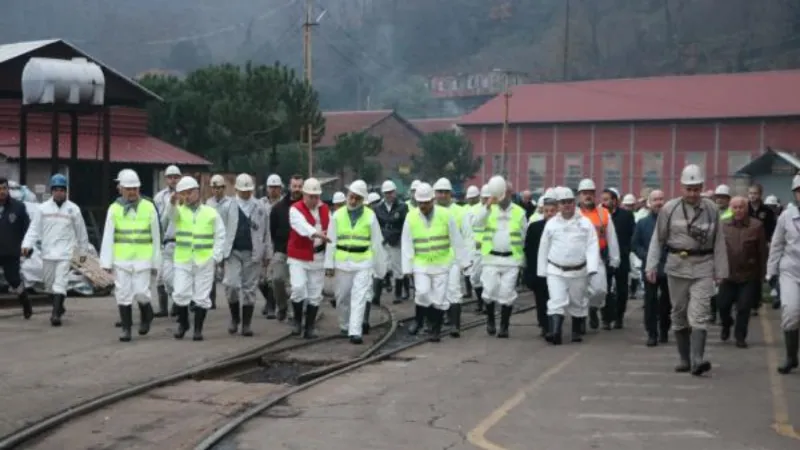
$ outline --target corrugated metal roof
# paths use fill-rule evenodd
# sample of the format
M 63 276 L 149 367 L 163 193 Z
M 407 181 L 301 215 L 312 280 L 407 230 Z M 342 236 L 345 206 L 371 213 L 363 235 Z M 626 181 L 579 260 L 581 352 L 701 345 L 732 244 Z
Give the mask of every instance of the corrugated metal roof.
M 111 136 L 111 161 L 115 163 L 164 164 L 175 164 L 211 166 L 210 162 L 201 157 L 188 152 L 151 136 Z M 35 160 L 51 160 L 51 141 L 49 132 L 29 132 L 27 139 L 27 149 L 28 159 Z M 97 161 L 102 159 L 102 137 L 94 134 L 79 134 L 78 149 L 78 160 L 84 160 Z M 0 129 L 0 153 L 10 159 L 19 159 L 19 134 L 17 130 Z M 62 133 L 59 137 L 59 156 L 63 159 L 70 159 L 70 133 Z
M 0 45 L 0 63 L 10 60 L 59 41 L 58 39 L 50 39 L 44 40 L 21 42 Z
M 322 112 L 326 122 L 325 134 L 317 146 L 322 147 L 330 147 L 335 145 L 335 138 L 340 135 L 346 133 L 363 131 L 368 129 L 393 114 L 393 110 L 368 110 L 364 111 L 332 111 Z
M 796 156 L 785 151 L 769 149 L 766 152 L 742 167 L 735 171 L 736 174 L 753 175 L 772 173 L 774 169 L 774 162 L 781 161 L 792 167 L 796 170 L 800 170 L 800 159 Z
M 516 124 L 539 123 L 570 123 L 666 120 L 695 120 L 800 116 L 800 70 L 704 75 L 654 77 L 650 78 L 603 80 L 559 83 L 546 83 L 522 85 L 512 88 L 509 111 L 509 121 Z M 502 124 L 505 110 L 503 95 L 499 95 L 461 119 L 458 125 Z

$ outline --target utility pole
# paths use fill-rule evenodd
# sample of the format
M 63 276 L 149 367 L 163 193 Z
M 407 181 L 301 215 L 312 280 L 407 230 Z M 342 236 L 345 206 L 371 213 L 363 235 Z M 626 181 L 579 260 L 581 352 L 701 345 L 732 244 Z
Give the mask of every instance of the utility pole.
M 511 95 L 509 78 L 510 72 L 505 70 L 504 75 L 505 75 L 504 97 L 504 118 L 502 132 L 502 174 L 504 178 L 508 178 L 507 160 L 508 150 L 508 137 L 509 127 L 510 105 L 510 101 Z
M 312 0 L 306 0 L 306 7 L 305 18 L 303 26 L 304 34 L 304 72 L 305 80 L 310 88 L 312 85 L 312 69 L 311 46 L 311 27 L 317 24 L 312 21 Z M 313 177 L 313 124 L 309 122 L 306 126 L 306 130 L 308 161 L 308 177 Z M 302 143 L 302 134 L 301 141 Z
M 563 54 L 562 81 L 568 81 L 569 77 L 569 64 L 570 36 L 570 14 L 571 16 L 570 7 L 571 0 L 565 0 L 565 17 L 563 50 Z

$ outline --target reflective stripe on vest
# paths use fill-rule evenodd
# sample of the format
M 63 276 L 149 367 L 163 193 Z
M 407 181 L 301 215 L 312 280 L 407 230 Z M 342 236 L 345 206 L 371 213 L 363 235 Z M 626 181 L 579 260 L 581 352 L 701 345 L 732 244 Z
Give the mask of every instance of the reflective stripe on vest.
M 114 239 L 113 252 L 115 261 L 149 261 L 153 259 L 154 249 L 151 227 L 151 221 L 156 212 L 154 205 L 146 200 L 140 200 L 134 214 L 125 214 L 125 208 L 116 202 L 109 207 L 114 227 Z
M 517 261 L 521 261 L 523 257 L 523 244 L 521 223 L 525 215 L 525 211 L 519 206 L 515 204 L 511 204 L 508 214 L 501 218 L 507 222 L 507 226 L 512 254 L 511 257 Z M 482 255 L 489 255 L 493 249 L 492 247 L 494 236 L 498 229 L 498 223 L 501 219 L 500 214 L 500 210 L 498 205 L 492 205 L 491 209 L 486 220 L 486 229 L 483 238 L 483 243 L 481 251 Z
M 606 232 L 610 218 L 608 210 L 603 207 L 597 207 L 593 210 L 581 210 L 582 215 L 588 218 L 593 224 L 598 235 L 599 246 L 601 250 L 607 248 Z
M 429 227 L 418 208 L 409 213 L 407 217 L 414 248 L 414 257 L 413 261 L 415 266 L 422 267 L 435 265 L 440 266 L 448 266 L 454 259 L 454 253 L 450 245 L 449 228 L 450 215 L 447 208 L 434 206 L 433 216 Z
M 371 224 L 374 217 L 374 211 L 365 207 L 361 215 L 353 227 L 347 208 L 341 208 L 334 213 L 334 219 L 336 226 L 336 249 L 334 257 L 336 261 L 349 261 L 360 262 L 371 260 L 373 255 L 371 244 Z M 350 251 L 346 249 L 360 249 L 366 247 L 366 251 Z
M 481 214 L 483 208 L 485 208 L 485 205 L 479 203 L 471 206 L 471 214 L 473 218 L 473 224 L 472 228 L 474 240 L 479 247 L 482 243 L 483 235 L 485 231 L 485 225 L 480 227 L 475 224 L 474 218 Z
M 192 262 L 199 264 L 205 263 L 213 257 L 214 237 L 217 213 L 214 208 L 204 205 L 200 205 L 195 216 L 195 211 L 186 206 L 178 206 L 177 219 L 175 230 L 176 245 L 173 262 L 181 264 Z
M 733 213 L 731 208 L 727 208 L 726 210 L 721 212 L 720 215 L 720 219 L 723 220 L 728 219 L 733 217 Z

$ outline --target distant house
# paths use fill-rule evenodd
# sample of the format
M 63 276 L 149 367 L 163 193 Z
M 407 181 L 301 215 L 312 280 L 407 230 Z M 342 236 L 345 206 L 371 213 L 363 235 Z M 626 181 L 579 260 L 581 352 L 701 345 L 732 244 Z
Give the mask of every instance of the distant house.
M 415 119 L 411 119 L 408 121 L 421 132 L 425 134 L 443 131 L 458 131 L 459 129 L 457 124 L 459 119 L 458 117 L 453 117 L 451 118 L 437 118 Z

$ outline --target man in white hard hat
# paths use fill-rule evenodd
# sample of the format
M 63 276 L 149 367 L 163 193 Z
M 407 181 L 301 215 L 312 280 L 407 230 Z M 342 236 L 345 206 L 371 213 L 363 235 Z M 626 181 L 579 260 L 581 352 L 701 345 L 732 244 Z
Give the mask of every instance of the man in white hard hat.
M 397 199 L 396 186 L 392 180 L 386 180 L 382 185 L 383 200 L 374 210 L 380 225 L 381 232 L 384 240 L 383 245 L 388 258 L 388 272 L 394 277 L 394 304 L 398 304 L 409 298 L 409 280 L 403 276 L 401 261 L 401 235 L 404 221 L 408 212 L 408 206 Z M 374 298 L 379 298 L 381 285 L 375 285 Z
M 624 196 L 621 203 L 621 208 L 622 208 L 629 211 L 634 212 L 636 204 L 637 203 L 636 198 L 633 194 L 629 193 Z
M 462 238 L 462 242 L 469 243 L 473 241 L 472 230 L 473 223 L 469 220 L 465 220 L 467 210 L 453 201 L 452 193 L 453 189 L 450 181 L 446 178 L 440 178 L 433 186 L 437 206 L 448 210 L 455 221 Z M 451 334 L 454 337 L 460 337 L 461 308 L 461 304 L 463 300 L 462 281 L 464 274 L 461 267 L 456 264 L 451 265 L 447 286 L 447 300 L 449 304 L 447 316 L 444 323 L 453 323 Z
M 290 206 L 303 198 L 302 190 L 304 179 L 302 175 L 296 174 L 291 177 L 289 185 L 289 193 L 272 206 L 269 219 L 270 233 L 274 251 L 272 259 L 268 267 L 268 277 L 278 310 L 277 319 L 282 322 L 287 318 L 290 293 L 290 275 L 287 260 L 287 249 L 291 227 L 290 222 Z
M 483 226 L 481 251 L 482 265 L 481 283 L 484 288 L 483 294 L 487 318 L 487 333 L 491 336 L 497 335 L 498 338 L 508 338 L 510 321 L 513 304 L 518 296 L 516 289 L 520 268 L 524 261 L 524 242 L 528 224 L 524 209 L 512 201 L 513 189 L 510 181 L 506 181 L 506 191 L 501 200 L 493 195 L 475 218 L 475 223 Z M 500 328 L 498 333 L 495 320 L 496 305 L 500 305 Z
M 141 317 L 139 335 L 146 335 L 149 331 L 152 318 L 152 308 L 151 303 L 152 281 L 151 274 L 155 275 L 161 265 L 161 227 L 157 210 L 153 203 L 140 197 L 141 182 L 136 172 L 130 169 L 124 169 L 119 173 L 118 180 L 121 196 L 109 207 L 103 230 L 103 235 L 99 257 L 100 267 L 114 273 L 115 281 L 114 294 L 118 308 L 121 328 L 120 341 L 127 342 L 131 340 L 132 316 L 132 306 L 134 299 L 139 306 Z
M 243 173 L 236 177 L 235 185 L 236 197 L 223 209 L 219 210 L 226 229 L 223 253 L 224 263 L 224 283 L 231 319 L 228 331 L 231 336 L 241 330 L 241 336 L 254 336 L 251 327 L 259 281 L 272 255 L 272 246 L 269 234 L 269 217 L 263 203 L 254 198 L 255 182 L 249 174 Z
M 182 339 L 190 328 L 189 321 L 189 304 L 194 303 L 193 341 L 203 341 L 203 327 L 208 310 L 211 306 L 209 295 L 215 278 L 215 267 L 223 261 L 226 238 L 225 223 L 215 209 L 202 203 L 200 195 L 199 185 L 193 177 L 183 176 L 176 186 L 176 192 L 172 195 L 166 214 L 171 225 L 175 229 L 176 245 L 173 257 L 175 270 L 173 298 L 178 310 L 178 328 L 174 335 L 175 339 Z
M 482 208 L 485 207 L 491 196 L 489 190 L 488 183 L 482 186 L 479 194 L 480 198 L 479 201 L 471 206 L 468 212 L 473 234 L 474 247 L 471 253 L 472 265 L 469 270 L 470 274 L 470 281 L 474 289 L 476 297 L 476 312 L 480 313 L 484 312 L 483 290 L 483 286 L 481 282 L 482 270 L 482 255 L 481 251 L 483 236 L 485 229 L 484 225 L 478 224 L 476 218 Z
M 550 336 L 549 329 L 549 320 L 547 314 L 547 304 L 549 297 L 546 278 L 538 276 L 538 256 L 541 240 L 547 221 L 558 213 L 558 199 L 555 189 L 551 188 L 545 191 L 538 201 L 543 205 L 539 209 L 542 215 L 541 219 L 529 224 L 526 233 L 524 248 L 525 260 L 524 281 L 526 286 L 533 292 L 535 297 L 538 325 L 541 331 L 541 336 L 546 338 Z
M 781 328 L 783 332 L 786 357 L 784 361 L 777 369 L 780 374 L 788 374 L 799 366 L 798 352 L 800 351 L 800 246 L 796 245 L 800 237 L 800 230 L 797 225 L 800 220 L 800 210 L 793 204 L 789 204 L 784 212 L 778 218 L 775 230 L 771 240 L 767 266 L 766 277 L 771 287 L 779 290 L 781 301 Z M 791 186 L 795 202 L 800 203 L 800 175 L 795 175 Z
M 332 205 L 331 209 L 333 213 L 334 212 L 341 208 L 345 206 L 347 202 L 347 197 L 342 191 L 338 191 L 333 194 L 332 199 Z
M 272 276 L 271 272 L 275 270 L 275 265 L 265 263 L 266 269 L 258 284 L 258 288 L 265 300 L 265 304 L 261 312 L 269 320 L 276 319 L 276 299 L 281 297 L 284 301 L 279 309 L 285 314 L 287 306 L 285 301 L 288 295 L 276 296 L 271 282 Z M 267 177 L 266 186 L 266 195 L 260 200 L 268 217 L 270 216 L 274 205 L 281 201 L 283 195 L 282 190 L 283 186 L 281 178 L 278 174 L 271 174 Z
M 655 231 L 647 254 L 646 271 L 648 282 L 656 283 L 658 266 L 663 250 L 668 253 L 665 265 L 670 295 L 673 304 L 672 323 L 681 362 L 675 368 L 675 372 L 690 372 L 698 377 L 711 369 L 711 364 L 704 356 L 710 310 L 710 299 L 714 292 L 716 283 L 728 277 L 729 271 L 725 238 L 720 225 L 719 212 L 712 200 L 699 197 L 703 189 L 704 178 L 700 167 L 692 164 L 685 167 L 681 173 L 682 197 L 668 201 L 658 216 Z
M 416 207 L 415 193 L 417 188 L 421 183 L 421 180 L 416 179 L 411 182 L 409 193 L 409 197 L 406 203 L 407 207 L 408 205 L 409 210 Z
M 321 301 L 324 281 L 324 263 L 326 243 L 330 242 L 327 234 L 331 217 L 328 206 L 321 201 L 322 188 L 320 182 L 315 178 L 309 178 L 304 181 L 302 188 L 303 199 L 290 206 L 290 227 L 287 252 L 291 286 L 291 300 L 293 308 L 294 326 L 292 334 L 297 335 L 303 334 L 303 338 L 310 339 L 316 338 L 315 323 L 319 306 Z M 303 329 L 303 309 L 305 303 L 305 327 Z
M 465 194 L 465 202 L 463 206 L 465 213 L 464 221 L 471 227 L 473 239 L 477 242 L 478 238 L 475 235 L 475 214 L 480 206 L 481 205 L 480 192 L 477 186 L 469 185 Z M 473 288 L 472 279 L 472 275 L 475 269 L 474 252 L 473 253 L 473 263 L 468 272 L 464 277 L 464 284 L 465 290 L 463 298 L 468 299 L 472 298 Z
M 597 233 L 593 224 L 588 218 L 576 212 L 575 197 L 570 188 L 558 187 L 555 194 L 559 202 L 559 212 L 545 224 L 538 251 L 537 272 L 538 277 L 546 277 L 549 296 L 547 304 L 548 326 L 547 341 L 554 345 L 562 345 L 562 328 L 565 314 L 569 314 L 572 320 L 571 337 L 572 342 L 581 342 L 583 326 L 586 316 L 586 309 L 584 301 L 590 276 L 596 276 L 602 264 Z
M 226 181 L 224 177 L 220 174 L 216 174 L 211 177 L 210 184 L 213 195 L 206 200 L 206 205 L 213 207 L 222 215 L 221 211 L 226 208 L 231 201 L 231 198 L 225 195 Z M 211 304 L 212 304 L 211 309 L 216 309 L 216 283 L 222 280 L 223 271 L 221 266 L 218 266 L 215 272 L 215 281 L 212 285 L 210 296 Z
M 601 259 L 605 267 L 601 270 L 605 276 L 608 288 L 610 288 L 613 275 L 616 269 L 620 264 L 620 252 L 613 220 L 609 211 L 596 201 L 596 187 L 594 182 L 588 178 L 580 181 L 578 188 L 580 214 L 589 219 L 593 224 L 597 233 Z M 605 306 L 605 299 L 600 296 L 595 296 L 590 299 L 587 297 L 586 301 L 589 305 L 589 324 L 592 329 L 597 329 L 599 325 L 598 311 Z M 606 322 L 613 320 L 608 316 Z
M 613 188 L 608 188 L 603 191 L 602 198 L 602 204 L 610 214 L 619 250 L 620 262 L 611 277 L 615 285 L 615 289 L 610 289 L 606 297 L 606 304 L 602 311 L 604 329 L 610 330 L 612 322 L 615 329 L 622 329 L 629 295 L 629 279 L 631 268 L 631 244 L 635 227 L 635 219 L 631 211 L 619 207 L 619 191 Z M 609 288 L 612 283 L 608 283 Z
M 420 183 L 415 192 L 417 207 L 409 211 L 403 227 L 401 240 L 403 273 L 409 276 L 413 275 L 415 288 L 415 320 L 409 328 L 409 333 L 415 336 L 422 328 L 426 318 L 431 322 L 432 341 L 439 342 L 445 312 L 449 306 L 447 298 L 448 278 L 453 264 L 466 269 L 470 263 L 466 245 L 452 215 L 448 209 L 434 204 L 435 195 L 432 187 L 426 183 Z
M 157 193 L 154 197 L 153 202 L 158 212 L 161 226 L 162 251 L 163 257 L 161 262 L 162 266 L 158 272 L 157 287 L 159 310 L 155 315 L 157 317 L 166 317 L 168 313 L 168 309 L 169 299 L 172 294 L 174 273 L 173 256 L 175 248 L 175 240 L 174 229 L 169 228 L 169 218 L 166 212 L 167 206 L 174 194 L 176 186 L 182 175 L 180 169 L 174 165 L 169 165 L 164 172 L 166 187 Z M 177 313 L 174 303 L 173 304 L 173 312 Z
M 365 313 L 368 307 L 367 303 L 369 292 L 373 285 L 373 274 L 376 279 L 381 280 L 386 270 L 386 257 L 384 253 L 383 238 L 378 221 L 374 212 L 363 204 L 368 194 L 366 183 L 362 180 L 357 180 L 349 185 L 347 207 L 339 209 L 333 216 L 328 232 L 329 243 L 326 247 L 325 260 L 325 275 L 330 278 L 336 276 L 336 305 L 339 317 L 339 326 L 342 334 L 348 336 L 352 344 L 362 344 L 363 323 L 368 323 L 368 317 Z

